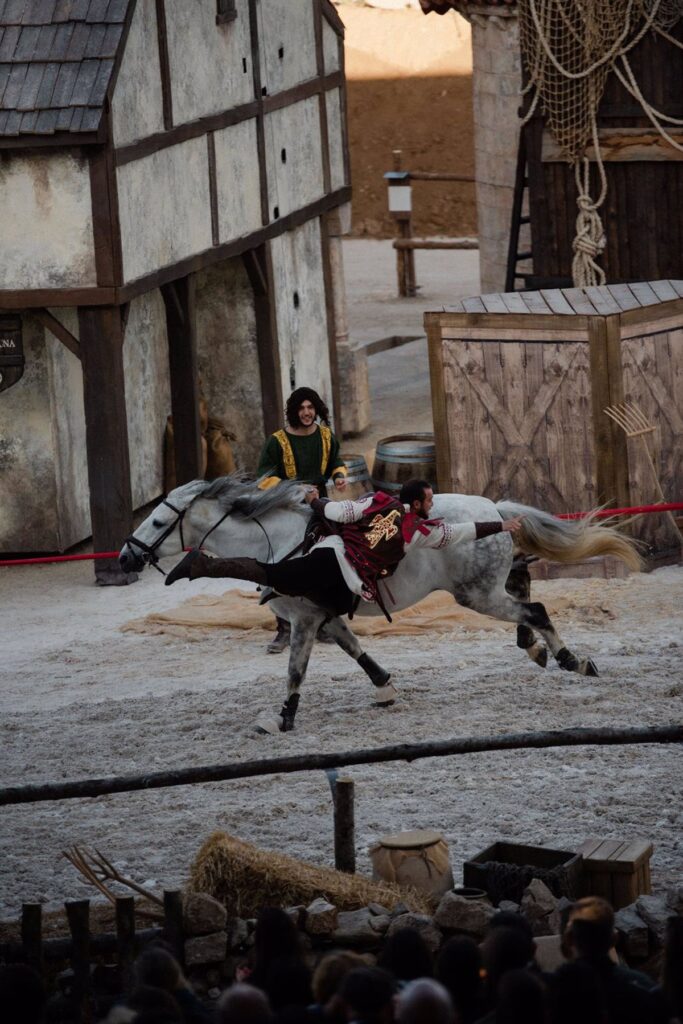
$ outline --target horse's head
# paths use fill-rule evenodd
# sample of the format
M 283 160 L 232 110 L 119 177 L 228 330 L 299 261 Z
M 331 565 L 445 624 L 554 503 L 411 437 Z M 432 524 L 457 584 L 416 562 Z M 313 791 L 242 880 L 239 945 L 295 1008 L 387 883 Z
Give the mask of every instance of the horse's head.
M 184 545 L 182 525 L 185 514 L 196 498 L 207 489 L 206 481 L 196 480 L 175 489 L 164 499 L 125 542 L 119 554 L 119 562 L 123 572 L 139 572 L 148 564 L 156 565 L 160 557 L 176 554 L 183 550 Z

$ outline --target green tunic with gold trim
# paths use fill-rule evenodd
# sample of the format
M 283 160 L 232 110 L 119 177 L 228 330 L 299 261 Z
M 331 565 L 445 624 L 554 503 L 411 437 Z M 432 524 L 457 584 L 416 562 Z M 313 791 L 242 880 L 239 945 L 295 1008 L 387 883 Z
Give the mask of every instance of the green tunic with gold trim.
M 284 479 L 296 480 L 316 486 L 324 490 L 326 482 L 330 477 L 345 476 L 347 471 L 340 454 L 339 442 L 326 425 L 318 425 L 312 434 L 303 436 L 292 434 L 284 430 L 277 431 L 268 438 L 262 450 L 256 475 L 262 478 L 261 487 L 270 487 Z

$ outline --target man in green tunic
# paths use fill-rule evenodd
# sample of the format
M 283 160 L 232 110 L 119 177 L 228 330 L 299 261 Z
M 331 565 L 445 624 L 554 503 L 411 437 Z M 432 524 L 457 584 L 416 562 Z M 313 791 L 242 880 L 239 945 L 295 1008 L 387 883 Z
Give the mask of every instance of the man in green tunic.
M 329 411 L 319 395 L 312 388 L 302 387 L 295 390 L 287 401 L 285 410 L 287 427 L 269 436 L 262 449 L 257 472 L 261 488 L 266 489 L 286 479 L 297 480 L 315 487 L 318 494 L 325 496 L 326 481 L 333 479 L 336 491 L 345 491 L 347 470 L 340 456 L 340 445 L 329 426 Z M 277 617 L 277 634 L 267 649 L 269 653 L 281 653 L 289 643 L 289 623 Z
M 329 411 L 320 397 L 313 389 L 302 387 L 295 390 L 286 402 L 286 413 L 287 427 L 269 436 L 261 452 L 257 474 L 261 479 L 260 486 L 265 489 L 278 483 L 284 479 L 296 480 L 310 484 L 323 491 L 331 476 L 338 491 L 343 491 L 346 485 L 346 468 L 340 456 L 339 442 L 329 428 Z

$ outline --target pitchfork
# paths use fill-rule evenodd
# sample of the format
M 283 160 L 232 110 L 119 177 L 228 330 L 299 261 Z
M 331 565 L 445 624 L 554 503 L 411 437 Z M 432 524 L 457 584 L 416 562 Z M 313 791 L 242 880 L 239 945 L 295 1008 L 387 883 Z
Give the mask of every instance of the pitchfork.
M 640 438 L 643 448 L 651 469 L 660 501 L 666 503 L 666 498 L 663 492 L 657 471 L 647 440 L 647 435 L 654 433 L 656 427 L 649 423 L 641 409 L 634 403 L 624 403 L 605 408 L 604 412 L 624 430 L 627 438 Z M 673 516 L 669 511 L 668 515 L 678 535 L 678 526 Z

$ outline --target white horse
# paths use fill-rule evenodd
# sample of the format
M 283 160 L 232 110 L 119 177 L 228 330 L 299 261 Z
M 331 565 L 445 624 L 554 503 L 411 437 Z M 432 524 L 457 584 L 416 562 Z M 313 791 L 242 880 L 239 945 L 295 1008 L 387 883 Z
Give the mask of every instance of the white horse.
M 277 561 L 293 553 L 302 542 L 311 514 L 300 485 L 289 481 L 265 491 L 259 490 L 254 482 L 225 476 L 212 482 L 195 481 L 175 489 L 125 542 L 118 558 L 124 572 L 138 571 L 162 557 L 178 554 L 186 547 L 202 546 L 205 551 L 224 557 L 251 557 L 263 562 Z M 517 643 L 541 668 L 547 664 L 547 649 L 534 635 L 539 632 L 561 669 L 588 675 L 599 674 L 591 658 L 579 658 L 565 646 L 541 603 L 530 601 L 530 579 L 524 559 L 513 566 L 513 543 L 509 533 L 504 533 L 438 550 L 419 548 L 406 554 L 382 594 L 389 612 L 412 606 L 433 591 L 448 590 L 459 604 L 490 616 L 517 624 Z M 611 526 L 598 526 L 589 518 L 563 521 L 543 511 L 507 501 L 495 503 L 484 497 L 437 493 L 431 515 L 450 522 L 489 521 L 524 515 L 522 529 L 514 535 L 517 552 L 568 562 L 603 554 L 616 555 L 634 570 L 641 565 L 634 543 Z M 260 731 L 274 732 L 292 729 L 312 648 L 320 625 L 363 668 L 375 686 L 376 704 L 389 704 L 396 695 L 388 673 L 362 651 L 359 642 L 347 625 L 307 599 L 275 595 L 270 602 L 274 612 L 291 623 L 291 644 L 288 669 L 287 697 L 278 717 L 260 722 Z M 361 601 L 356 615 L 383 615 L 378 605 Z

